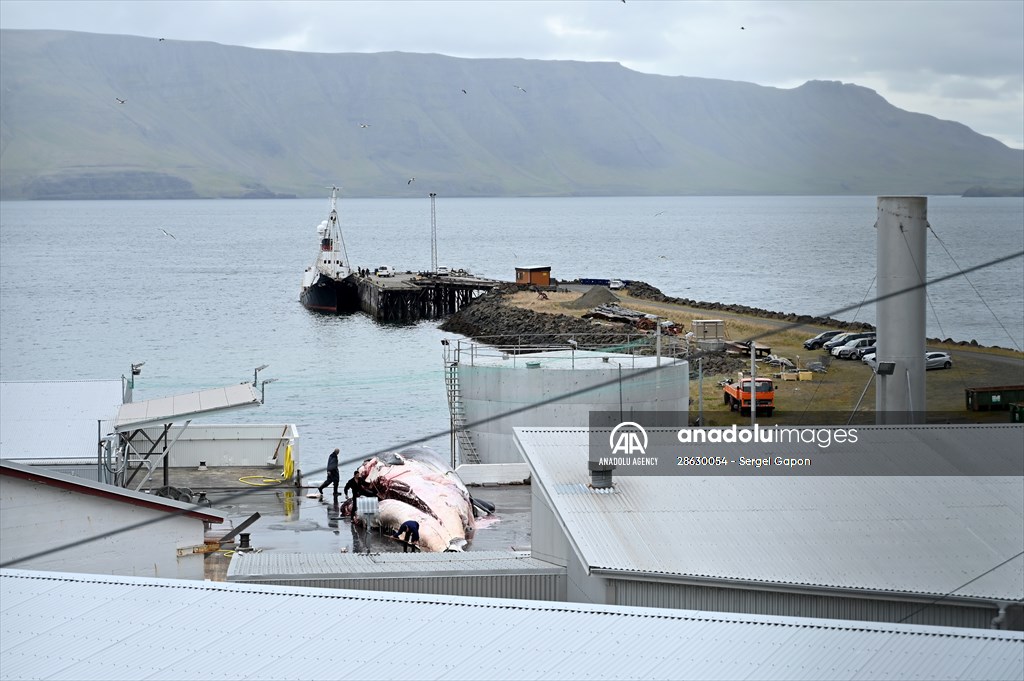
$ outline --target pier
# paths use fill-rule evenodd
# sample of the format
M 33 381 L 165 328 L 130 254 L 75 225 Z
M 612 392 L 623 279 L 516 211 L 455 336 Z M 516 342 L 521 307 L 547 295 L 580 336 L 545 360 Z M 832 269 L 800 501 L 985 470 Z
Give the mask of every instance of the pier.
M 456 312 L 476 297 L 506 282 L 478 277 L 471 275 L 443 275 L 406 272 L 384 277 L 373 274 L 356 277 L 361 310 L 384 322 L 413 322 L 423 319 L 438 319 Z

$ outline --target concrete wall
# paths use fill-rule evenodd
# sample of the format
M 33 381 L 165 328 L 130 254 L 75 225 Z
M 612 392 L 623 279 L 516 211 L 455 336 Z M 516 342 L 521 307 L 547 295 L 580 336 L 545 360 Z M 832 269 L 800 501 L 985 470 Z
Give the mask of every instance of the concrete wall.
M 169 467 L 196 468 L 202 460 L 209 466 L 224 467 L 263 467 L 277 453 L 277 463 L 272 468 L 283 467 L 285 451 L 288 442 L 292 441 L 292 456 L 296 470 L 301 470 L 301 459 L 298 432 L 293 424 L 214 424 L 210 425 L 191 425 L 183 430 L 180 426 L 171 427 L 167 439 L 174 444 L 169 462 Z M 146 452 L 150 446 L 144 437 L 138 436 L 132 441 L 139 452 Z M 144 429 L 150 438 L 155 439 L 160 436 L 162 428 Z
M 641 370 L 622 366 L 621 373 L 614 363 L 600 369 L 527 368 L 521 357 L 515 367 L 459 364 L 458 381 L 468 424 L 494 418 L 469 429 L 482 463 L 517 463 L 523 460 L 514 442 L 512 428 L 517 427 L 549 427 L 576 428 L 589 426 L 589 412 L 622 410 L 627 418 L 630 411 L 688 411 L 689 391 L 689 370 L 687 364 L 665 365 L 658 371 L 637 375 Z M 510 416 L 498 415 L 528 406 L 545 399 L 563 395 L 601 384 L 608 385 Z
M 192 554 L 192 547 L 204 545 L 204 521 L 174 514 L 8 476 L 0 476 L 0 562 L 6 562 L 58 547 L 68 543 L 146 521 L 154 521 L 142 527 L 12 565 L 17 568 L 98 574 L 141 576 L 202 580 L 204 576 L 203 554 Z M 178 548 L 187 549 L 180 558 L 177 554 Z

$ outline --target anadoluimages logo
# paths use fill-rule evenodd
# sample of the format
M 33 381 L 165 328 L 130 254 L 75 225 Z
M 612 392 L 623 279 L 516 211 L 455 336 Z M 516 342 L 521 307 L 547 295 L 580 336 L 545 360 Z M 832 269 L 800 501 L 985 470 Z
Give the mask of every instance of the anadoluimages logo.
M 611 432 L 609 438 L 609 445 L 612 454 L 623 454 L 627 455 L 640 454 L 646 454 L 646 449 L 648 445 L 648 434 L 640 424 L 633 422 L 621 422 Z

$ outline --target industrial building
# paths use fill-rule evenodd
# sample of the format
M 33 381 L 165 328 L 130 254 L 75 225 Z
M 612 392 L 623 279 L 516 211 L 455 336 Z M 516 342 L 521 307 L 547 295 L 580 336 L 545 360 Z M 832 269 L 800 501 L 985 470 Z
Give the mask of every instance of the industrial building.
M 514 441 L 513 427 L 587 427 L 591 412 L 603 411 L 626 415 L 636 412 L 658 412 L 684 414 L 689 410 L 689 363 L 679 358 L 625 353 L 640 346 L 650 349 L 652 337 L 637 334 L 630 343 L 624 335 L 622 348 L 587 346 L 587 339 L 566 338 L 560 347 L 517 346 L 514 338 L 505 339 L 508 344 L 487 345 L 465 340 L 453 340 L 446 347 L 447 386 L 452 418 L 453 445 L 458 444 L 458 462 L 476 464 L 512 464 L 507 480 L 522 480 L 529 475 Z
M 114 380 L 77 381 L 0 382 L 0 458 L 15 461 L 93 480 L 109 478 L 97 470 L 98 442 L 113 429 L 113 421 L 122 405 L 131 399 L 130 382 Z
M 521 285 L 535 285 L 541 287 L 546 287 L 550 286 L 551 280 L 550 274 L 551 270 L 551 266 L 526 266 L 515 268 L 516 276 L 515 283 Z
M 147 576 L 204 580 L 205 533 L 208 528 L 225 522 L 221 514 L 185 503 L 31 466 L 0 460 L 0 562 L 26 569 L 71 571 L 85 573 Z M 80 538 L 91 538 L 88 543 L 77 543 Z
M 243 584 L 0 570 L 1 678 L 199 679 L 215 676 L 242 679 L 726 679 L 899 679 L 1019 680 L 1024 672 L 1024 638 L 1020 633 L 887 624 L 609 606 Z
M 565 568 L 533 558 L 528 552 L 494 551 L 472 551 L 463 553 L 356 553 L 352 554 L 236 553 L 228 569 L 228 582 L 349 589 L 555 601 L 565 601 Z
M 954 426 L 869 426 L 858 429 L 861 450 L 883 454 L 873 475 L 826 476 L 812 475 L 618 475 L 611 470 L 611 486 L 593 485 L 588 465 L 588 429 L 516 429 L 517 442 L 532 472 L 532 555 L 566 567 L 569 601 L 743 613 L 974 627 L 1024 629 L 1024 476 L 905 475 L 900 472 L 908 459 L 918 457 L 949 458 L 950 454 L 1023 457 L 1024 426 Z M 679 451 L 695 457 L 723 454 L 722 444 L 692 444 Z M 750 456 L 778 454 L 779 444 L 749 444 Z

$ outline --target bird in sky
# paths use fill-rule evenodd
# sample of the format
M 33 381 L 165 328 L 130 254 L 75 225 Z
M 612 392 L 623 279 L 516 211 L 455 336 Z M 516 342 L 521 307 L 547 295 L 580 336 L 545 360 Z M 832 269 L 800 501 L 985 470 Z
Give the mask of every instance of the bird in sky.
M 411 177 L 407 182 L 407 185 L 411 185 L 412 182 L 416 180 L 416 178 L 415 177 Z
M 661 215 L 664 214 L 665 211 L 661 211 L 653 215 L 656 217 Z
M 115 97 L 115 99 L 118 103 L 122 105 L 125 104 L 126 100 L 124 99 Z
M 520 86 L 516 84 L 515 83 L 514 87 L 522 92 L 526 93 L 526 90 Z
M 461 90 L 463 94 L 468 94 L 466 89 L 463 89 Z
M 164 229 L 160 228 L 164 235 L 176 240 L 176 237 L 172 234 L 168 232 Z
M 366 123 L 360 123 L 359 126 L 361 128 L 366 128 L 371 127 L 371 125 Z
M 165 38 L 162 37 L 157 40 L 161 42 L 165 41 Z
M 740 30 L 745 30 L 745 28 L 746 27 L 742 26 L 741 25 Z

